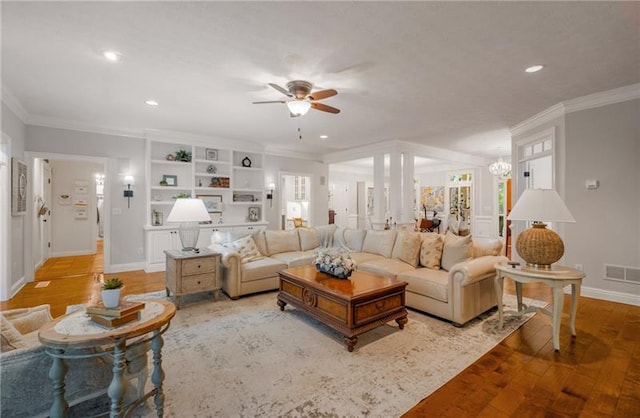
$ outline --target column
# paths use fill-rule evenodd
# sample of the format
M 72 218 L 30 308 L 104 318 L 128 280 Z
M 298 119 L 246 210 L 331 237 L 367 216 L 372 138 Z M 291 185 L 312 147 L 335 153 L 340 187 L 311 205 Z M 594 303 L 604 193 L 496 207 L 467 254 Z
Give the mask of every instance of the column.
M 406 223 L 411 223 L 415 221 L 414 216 L 415 203 L 414 202 L 415 198 L 414 183 L 415 174 L 414 173 L 414 154 L 410 153 L 402 153 L 402 213 L 399 222 Z
M 390 152 L 390 170 L 389 193 L 389 212 L 393 218 L 392 227 L 394 223 L 400 222 L 402 214 L 402 154 L 397 151 Z
M 374 209 L 373 222 L 384 222 L 387 209 L 387 204 L 384 198 L 385 166 L 384 168 L 384 154 L 374 155 Z

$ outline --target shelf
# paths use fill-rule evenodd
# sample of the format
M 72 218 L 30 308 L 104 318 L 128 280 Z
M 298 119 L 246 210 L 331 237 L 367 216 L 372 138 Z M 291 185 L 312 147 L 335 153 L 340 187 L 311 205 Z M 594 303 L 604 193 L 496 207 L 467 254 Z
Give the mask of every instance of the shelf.
M 192 160 L 196 163 L 215 164 L 229 165 L 231 163 L 228 161 L 214 160 L 198 159 L 194 159 L 196 160 Z
M 151 190 L 173 191 L 191 191 L 192 187 L 185 187 L 167 186 L 151 186 Z
M 228 205 L 262 205 L 263 202 L 261 201 L 249 201 L 245 202 L 241 201 L 234 201 L 230 202 L 226 202 L 225 204 Z
M 260 171 L 264 170 L 262 168 L 254 167 L 249 167 L 237 166 L 233 166 L 234 170 L 253 171 Z
M 151 201 L 151 205 L 172 205 L 176 202 L 174 200 L 170 201 L 162 200 L 164 201 Z
M 151 160 L 152 165 L 153 164 L 166 165 L 189 165 L 192 163 L 190 162 L 177 161 L 163 160 Z

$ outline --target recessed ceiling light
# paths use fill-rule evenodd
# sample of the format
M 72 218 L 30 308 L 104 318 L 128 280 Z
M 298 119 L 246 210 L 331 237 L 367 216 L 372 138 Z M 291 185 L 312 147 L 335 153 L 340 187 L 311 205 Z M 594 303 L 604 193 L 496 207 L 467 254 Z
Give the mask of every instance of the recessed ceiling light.
M 320 135 L 320 138 L 323 139 L 327 139 L 328 137 L 328 135 Z
M 115 62 L 119 61 L 120 58 L 120 54 L 114 51 L 105 50 L 102 54 L 107 60 Z
M 145 101 L 145 105 L 146 104 L 150 106 L 158 106 L 159 104 L 156 100 L 152 99 L 149 99 Z
M 544 65 L 534 65 L 525 69 L 525 72 L 530 73 L 534 73 L 539 71 L 543 69 L 544 67 Z

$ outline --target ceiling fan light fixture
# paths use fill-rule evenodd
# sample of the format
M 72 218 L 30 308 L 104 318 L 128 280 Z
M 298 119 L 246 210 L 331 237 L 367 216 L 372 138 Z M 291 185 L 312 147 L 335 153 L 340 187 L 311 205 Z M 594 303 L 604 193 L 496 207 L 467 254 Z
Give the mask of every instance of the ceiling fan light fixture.
M 311 103 L 306 100 L 293 100 L 286 103 L 289 110 L 292 114 L 300 116 L 304 115 L 308 112 L 311 107 Z

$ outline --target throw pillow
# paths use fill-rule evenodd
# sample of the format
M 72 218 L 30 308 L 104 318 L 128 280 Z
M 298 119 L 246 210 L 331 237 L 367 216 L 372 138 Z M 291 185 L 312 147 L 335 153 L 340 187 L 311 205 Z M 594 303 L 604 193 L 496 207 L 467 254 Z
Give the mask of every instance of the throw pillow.
M 224 245 L 226 247 L 234 249 L 241 255 L 241 260 L 242 264 L 262 258 L 262 254 L 260 254 L 252 236 L 247 236 L 245 237 Z
M 489 238 L 485 239 L 473 239 L 472 250 L 472 254 L 473 258 L 477 258 L 483 256 L 496 256 L 501 255 L 503 244 L 502 239 L 496 239 Z
M 38 305 L 38 306 L 10 311 L 3 315 L 17 331 L 21 334 L 22 338 L 27 334 L 31 333 L 39 329 L 40 327 L 53 319 L 50 313 L 50 305 L 46 304 Z
M 414 267 L 417 267 L 421 245 L 421 240 L 419 234 L 415 232 L 400 231 L 397 235 L 393 248 L 392 257 L 403 261 Z
M 264 230 L 261 229 L 256 232 L 253 233 L 252 236 L 257 247 L 259 252 L 263 255 L 265 255 L 265 256 L 269 255 L 267 246 L 266 241 L 265 234 Z
M 347 248 L 352 251 L 358 252 L 363 251 L 363 242 L 367 233 L 367 230 L 360 230 L 356 229 L 346 228 L 343 232 L 344 242 Z
M 444 241 L 444 245 L 442 254 L 441 265 L 444 270 L 448 271 L 456 264 L 460 262 L 466 261 L 472 258 L 472 246 L 471 235 L 463 236 L 465 237 L 457 236 L 449 231 L 445 236 Z
M 420 249 L 420 264 L 427 268 L 439 270 L 440 268 L 444 241 L 442 235 L 435 233 L 423 233 L 421 234 L 422 241 Z
M 315 249 L 320 246 L 320 242 L 316 228 L 298 228 L 299 237 L 300 241 L 300 246 L 302 251 L 306 251 Z
M 327 225 L 313 227 L 317 230 L 318 238 L 321 247 L 330 247 L 334 245 L 333 240 L 334 234 L 338 227 L 334 224 Z
M 297 228 L 293 230 L 285 231 L 279 231 L 269 230 L 265 231 L 266 242 L 268 251 L 270 255 L 287 252 L 296 251 L 300 251 L 300 246 Z
M 18 330 L 4 317 L 4 315 L 0 314 L 0 333 L 2 336 L 2 345 L 10 349 L 22 348 L 26 347 L 22 340 L 22 336 Z
M 393 230 L 384 230 L 380 231 L 374 230 L 368 230 L 362 247 L 362 251 L 374 254 L 377 254 L 387 258 L 391 258 L 393 247 L 395 240 L 397 231 Z

